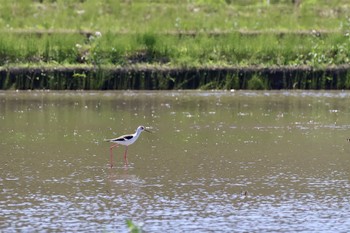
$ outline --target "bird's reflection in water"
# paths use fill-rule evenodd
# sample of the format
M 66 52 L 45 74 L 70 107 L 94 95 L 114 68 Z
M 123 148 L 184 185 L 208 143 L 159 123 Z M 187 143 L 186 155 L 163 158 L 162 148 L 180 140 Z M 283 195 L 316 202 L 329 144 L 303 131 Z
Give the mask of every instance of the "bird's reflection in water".
M 123 165 L 125 166 L 121 167 L 110 168 L 108 172 L 108 183 L 110 187 L 110 192 L 115 193 L 124 192 L 122 193 L 138 192 L 140 188 L 144 185 L 145 181 L 138 176 L 134 174 L 133 173 L 133 167 L 132 167 L 128 165 Z

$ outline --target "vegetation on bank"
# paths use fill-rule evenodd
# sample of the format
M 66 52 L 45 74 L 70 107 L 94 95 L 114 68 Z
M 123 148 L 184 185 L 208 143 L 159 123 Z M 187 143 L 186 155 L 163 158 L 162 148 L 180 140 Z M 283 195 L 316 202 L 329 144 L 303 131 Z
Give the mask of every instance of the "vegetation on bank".
M 254 66 L 268 67 L 273 66 L 302 66 L 306 65 L 314 67 L 348 64 L 350 56 L 350 33 L 334 33 L 327 35 L 312 34 L 306 35 L 284 34 L 286 35 L 274 34 L 244 35 L 235 32 L 221 35 L 215 35 L 199 34 L 195 36 L 180 36 L 157 34 L 148 32 L 140 34 L 118 34 L 97 32 L 88 36 L 77 34 L 45 34 L 41 35 L 23 34 L 18 35 L 9 33 L 3 35 L 0 39 L 0 66 L 8 66 L 22 64 L 30 65 L 35 64 L 43 65 L 48 64 L 66 65 L 71 64 L 89 64 L 94 66 L 109 65 L 124 66 L 138 64 L 164 65 L 171 67 L 233 66 L 247 67 Z
M 194 31 L 201 32 L 247 30 L 285 30 L 289 31 L 312 30 L 347 30 L 350 4 L 348 0 L 213 0 L 151 0 L 147 1 L 135 0 L 108 0 L 104 1 L 90 0 L 24 0 L 16 1 L 0 0 L 0 29 L 15 29 L 34 30 L 38 29 L 51 30 L 85 30 L 117 33 L 122 32 L 132 33 L 159 32 Z
M 287 69 L 297 67 L 324 70 L 326 74 L 321 75 L 329 80 L 331 76 L 325 69 L 347 65 L 350 57 L 350 3 L 345 0 L 302 0 L 298 1 L 282 0 L 269 1 L 255 0 L 231 0 L 205 1 L 200 0 L 184 1 L 181 5 L 176 1 L 77 1 L 68 1 L 58 0 L 44 1 L 24 0 L 15 2 L 0 0 L 0 29 L 2 33 L 0 40 L 0 66 L 6 83 L 2 83 L 1 88 L 31 88 L 19 85 L 17 79 L 45 77 L 65 67 L 74 67 L 78 70 L 85 69 L 85 72 L 73 72 L 75 76 L 81 78 L 93 72 L 105 81 L 97 81 L 91 86 L 80 86 L 80 88 L 104 88 L 98 84 L 105 82 L 112 66 L 114 71 L 129 69 L 130 74 L 146 67 L 154 69 L 155 73 L 173 79 L 174 72 L 164 73 L 164 70 L 205 70 L 232 68 L 248 69 L 255 66 L 258 71 L 248 77 L 256 77 L 251 81 L 237 87 L 249 88 L 257 86 L 265 88 L 271 87 L 271 82 L 258 81 L 266 76 L 257 69 L 283 67 Z M 16 75 L 8 71 L 15 67 L 27 67 L 27 69 L 40 67 L 49 73 L 31 77 L 31 72 Z M 203 88 L 212 87 L 210 83 L 201 82 Z M 44 85 L 40 88 L 52 88 L 53 86 Z M 158 88 L 169 89 L 171 85 Z M 62 76 L 71 74 L 63 72 Z M 236 85 L 223 85 L 227 87 Z M 129 78 L 135 77 L 129 74 Z

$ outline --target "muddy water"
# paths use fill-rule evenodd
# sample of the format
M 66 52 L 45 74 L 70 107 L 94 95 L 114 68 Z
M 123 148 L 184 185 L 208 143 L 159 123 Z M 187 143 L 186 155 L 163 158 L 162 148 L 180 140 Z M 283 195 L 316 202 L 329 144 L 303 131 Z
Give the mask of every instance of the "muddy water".
M 347 140 L 350 136 L 350 92 L 306 92 L 302 91 L 236 92 L 205 92 L 201 91 L 151 92 L 48 92 L 0 92 L 0 230 L 5 232 L 68 231 L 127 232 L 126 220 L 130 219 L 147 232 L 282 232 L 289 231 L 311 232 L 347 231 L 350 227 L 350 144 Z M 127 167 L 123 161 L 124 147 L 115 149 L 115 166 L 111 169 L 109 165 L 109 145 L 103 139 L 134 132 L 138 124 L 150 127 L 153 133 L 143 133 L 135 144 L 129 147 Z

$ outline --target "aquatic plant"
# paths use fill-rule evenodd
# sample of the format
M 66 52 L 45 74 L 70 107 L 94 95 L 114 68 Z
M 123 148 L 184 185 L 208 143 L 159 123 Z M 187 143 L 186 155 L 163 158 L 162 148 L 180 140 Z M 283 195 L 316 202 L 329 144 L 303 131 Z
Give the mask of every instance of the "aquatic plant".
M 136 224 L 131 220 L 126 220 L 126 223 L 128 227 L 129 232 L 132 233 L 142 233 L 142 228 Z
M 264 79 L 260 77 L 256 74 L 254 74 L 251 79 L 248 80 L 247 85 L 247 89 L 258 90 L 268 89 L 267 86 L 266 81 L 262 80 Z

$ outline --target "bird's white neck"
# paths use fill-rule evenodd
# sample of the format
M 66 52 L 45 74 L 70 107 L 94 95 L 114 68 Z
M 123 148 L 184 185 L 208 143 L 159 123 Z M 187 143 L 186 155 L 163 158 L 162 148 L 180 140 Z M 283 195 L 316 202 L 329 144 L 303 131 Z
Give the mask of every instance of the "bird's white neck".
M 133 136 L 135 139 L 136 140 L 138 138 L 142 131 L 138 129 L 137 129 L 135 133 L 134 132 Z

